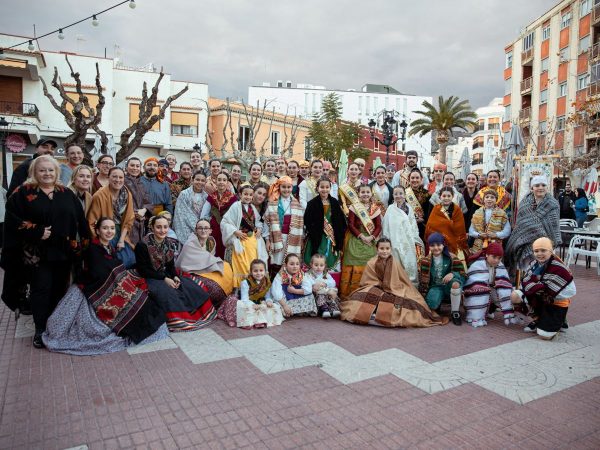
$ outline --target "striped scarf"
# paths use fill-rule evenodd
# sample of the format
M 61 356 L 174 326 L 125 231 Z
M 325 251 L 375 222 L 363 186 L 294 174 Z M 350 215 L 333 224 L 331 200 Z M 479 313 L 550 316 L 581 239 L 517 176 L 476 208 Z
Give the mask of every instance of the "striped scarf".
M 473 215 L 471 223 L 476 232 L 483 233 L 490 233 L 492 232 L 496 234 L 502 231 L 508 219 L 505 211 L 500 208 L 495 207 L 492 212 L 489 223 L 485 221 L 485 208 L 483 207 L 477 210 Z M 488 238 L 482 239 L 477 237 L 472 248 L 472 252 L 477 252 L 487 247 L 489 243 L 502 241 L 500 239 Z
M 528 298 L 539 296 L 545 302 L 553 302 L 557 295 L 573 280 L 573 276 L 571 272 L 557 256 L 553 255 L 543 266 L 536 262 L 527 272 L 522 281 L 522 285 L 523 291 Z
M 302 251 L 302 241 L 304 230 L 304 211 L 301 205 L 296 199 L 292 197 L 290 205 L 291 221 L 285 250 L 283 246 L 283 239 L 281 229 L 283 222 L 283 216 L 280 220 L 279 209 L 279 201 L 273 202 L 269 202 L 265 216 L 266 221 L 269 225 L 271 248 L 273 253 L 278 253 L 284 250 L 284 259 L 287 254 L 295 254 L 300 255 Z

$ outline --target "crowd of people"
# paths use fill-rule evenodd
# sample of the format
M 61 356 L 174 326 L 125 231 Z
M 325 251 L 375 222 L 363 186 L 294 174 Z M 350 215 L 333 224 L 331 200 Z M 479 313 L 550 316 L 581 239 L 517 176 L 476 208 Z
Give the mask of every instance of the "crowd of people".
M 511 195 L 497 170 L 491 170 L 483 179 L 471 172 L 460 189 L 454 174 L 436 162 L 430 180 L 418 167 L 418 153 L 407 151 L 405 167 L 396 171 L 394 165 L 367 171 L 365 161 L 357 158 L 348 165 L 346 179 L 340 179 L 328 160 L 297 161 L 281 158 L 249 164 L 245 181 L 241 163 L 226 168 L 215 158 L 204 171 L 201 155 L 195 152 L 177 168 L 176 155 L 142 160 L 132 155 L 120 168 L 109 154 L 99 157 L 94 168 L 84 165 L 84 151 L 75 144 L 66 149 L 67 162 L 60 165 L 54 157 L 55 141 L 39 141 L 35 155 L 15 169 L 8 192 L 1 263 L 5 271 L 2 299 L 11 309 L 34 314 L 34 347 L 76 354 L 96 354 L 161 339 L 169 332 L 203 329 L 218 317 L 231 326 L 249 329 L 276 326 L 293 316 L 304 315 L 389 327 L 425 327 L 465 321 L 477 329 L 499 314 L 506 325 L 524 323 L 525 329 L 549 340 L 567 326 L 566 313 L 575 288 L 571 272 L 553 251 L 561 242 L 559 222 L 566 199 L 556 200 L 549 191 L 546 177 L 533 176 L 529 191 L 511 221 Z M 527 313 L 534 318 L 526 324 L 523 320 Z

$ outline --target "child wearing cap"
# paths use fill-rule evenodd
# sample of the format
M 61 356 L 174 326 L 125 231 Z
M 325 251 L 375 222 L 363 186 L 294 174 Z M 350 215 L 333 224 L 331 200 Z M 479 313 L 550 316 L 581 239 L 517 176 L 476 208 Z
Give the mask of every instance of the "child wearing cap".
M 548 340 L 553 339 L 560 330 L 568 328 L 566 317 L 571 298 L 577 293 L 572 273 L 559 257 L 553 253 L 553 245 L 550 239 L 543 237 L 534 241 L 532 247 L 535 260 L 526 272 L 521 282 L 521 289 L 513 291 L 511 298 L 512 302 L 516 304 L 523 302 L 532 307 L 534 320 L 525 327 L 524 332 L 537 332 L 541 339 Z
M 493 242 L 473 257 L 474 261 L 468 269 L 467 278 L 463 291 L 465 295 L 464 304 L 466 311 L 466 321 L 475 328 L 487 325 L 485 318 L 489 308 L 493 303 L 500 308 L 503 314 L 505 325 L 517 323 L 511 299 L 511 293 L 513 289 L 508 272 L 502 262 L 504 253 L 501 243 Z
M 418 263 L 419 279 L 419 290 L 425 298 L 427 305 L 433 310 L 437 310 L 443 301 L 450 300 L 452 320 L 455 325 L 461 325 L 462 321 L 459 313 L 462 292 L 461 288 L 464 282 L 465 276 L 464 266 L 463 262 L 451 254 L 445 244 L 444 236 L 440 233 L 435 232 L 430 235 L 428 240 L 429 248 L 429 254 L 420 258 Z

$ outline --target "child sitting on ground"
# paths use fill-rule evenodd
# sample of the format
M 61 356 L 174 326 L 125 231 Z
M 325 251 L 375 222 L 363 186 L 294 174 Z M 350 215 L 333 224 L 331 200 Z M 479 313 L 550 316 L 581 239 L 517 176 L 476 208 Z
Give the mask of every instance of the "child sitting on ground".
M 303 287 L 305 292 L 310 292 L 313 294 L 319 313 L 323 318 L 327 319 L 332 317 L 336 318 L 340 316 L 340 312 L 338 300 L 338 290 L 335 282 L 331 275 L 326 271 L 326 258 L 322 255 L 316 252 L 312 257 L 310 262 L 311 266 L 310 270 L 304 274 Z
M 450 299 L 451 311 L 452 322 L 456 325 L 462 325 L 460 313 L 461 290 L 465 277 L 464 265 L 462 261 L 450 254 L 443 235 L 435 231 L 428 237 L 429 254 L 420 258 L 418 265 L 419 275 L 419 290 L 425 298 L 426 302 L 431 309 L 439 311 L 442 301 Z
M 507 271 L 502 261 L 504 253 L 501 242 L 492 242 L 484 249 L 472 257 L 474 261 L 468 269 L 467 278 L 463 291 L 465 295 L 464 306 L 466 310 L 466 321 L 476 328 L 487 325 L 485 318 L 490 306 L 495 305 L 501 309 L 504 317 L 504 322 L 506 326 L 519 322 L 515 317 L 513 306 L 510 298 L 513 288 Z
M 549 340 L 554 338 L 558 332 L 567 328 L 566 317 L 571 298 L 577 293 L 572 273 L 559 257 L 553 253 L 553 245 L 550 239 L 543 237 L 534 241 L 532 246 L 535 260 L 526 272 L 521 282 L 521 289 L 513 291 L 511 298 L 512 302 L 516 304 L 523 302 L 529 305 L 533 310 L 534 320 L 525 327 L 524 332 L 536 332 L 543 340 Z
M 218 317 L 227 322 L 230 326 L 235 327 L 235 326 L 246 329 L 270 327 L 280 325 L 284 319 L 280 306 L 273 301 L 270 293 L 271 285 L 267 272 L 266 263 L 259 259 L 254 259 L 250 265 L 250 274 L 240 283 L 240 300 L 233 296 L 228 297 L 218 311 Z
M 271 292 L 274 301 L 278 302 L 283 310 L 284 317 L 289 317 L 293 315 L 307 314 L 313 316 L 317 316 L 317 310 L 314 297 L 311 294 L 311 290 L 305 290 L 303 287 L 303 281 L 304 275 L 301 269 L 299 256 L 295 254 L 289 254 L 285 257 L 283 266 L 273 281 Z

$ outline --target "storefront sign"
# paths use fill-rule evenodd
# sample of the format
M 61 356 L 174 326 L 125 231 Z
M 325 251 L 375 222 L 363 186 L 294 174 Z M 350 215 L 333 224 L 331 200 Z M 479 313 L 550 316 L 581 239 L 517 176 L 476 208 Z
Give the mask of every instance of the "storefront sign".
M 12 133 L 7 136 L 6 141 L 6 148 L 13 153 L 20 153 L 27 147 L 27 143 L 25 139 L 22 135 Z

